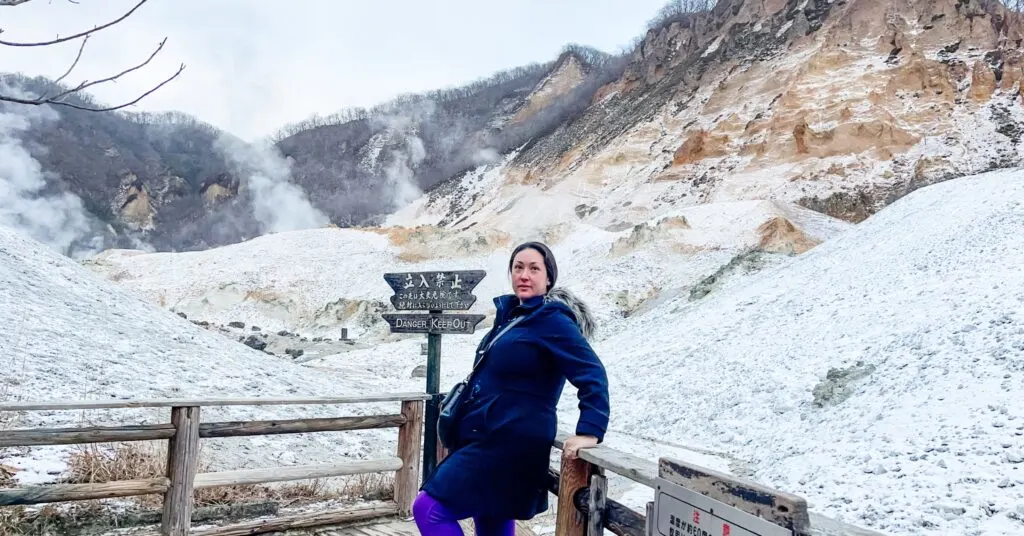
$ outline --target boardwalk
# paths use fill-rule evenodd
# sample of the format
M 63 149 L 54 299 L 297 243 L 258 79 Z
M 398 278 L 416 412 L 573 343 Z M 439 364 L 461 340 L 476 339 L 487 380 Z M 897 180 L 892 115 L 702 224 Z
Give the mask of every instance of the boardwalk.
M 287 536 L 420 536 L 414 522 L 392 520 L 381 522 L 364 522 L 341 527 L 329 527 L 307 530 L 288 531 Z
M 413 521 L 388 520 L 386 521 L 376 521 L 364 522 L 338 527 L 326 527 L 315 529 L 288 531 L 286 536 L 421 536 Z M 517 527 L 517 536 L 535 536 L 534 532 L 522 524 Z M 468 536 L 475 534 L 472 527 L 472 522 L 468 520 L 462 523 L 464 532 Z

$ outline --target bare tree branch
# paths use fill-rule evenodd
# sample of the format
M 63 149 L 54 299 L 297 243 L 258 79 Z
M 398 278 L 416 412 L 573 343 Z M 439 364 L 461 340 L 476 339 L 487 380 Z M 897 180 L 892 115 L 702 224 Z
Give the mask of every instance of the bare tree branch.
M 169 77 L 131 101 L 114 106 L 98 108 L 83 106 L 65 101 L 53 100 L 80 91 L 79 89 L 66 91 L 54 97 L 43 99 L 21 99 L 4 95 L 0 95 L 0 101 L 32 105 L 52 104 L 64 106 L 85 111 L 102 112 L 116 110 L 130 106 L 137 103 L 163 86 L 179 76 L 186 66 L 182 63 L 179 68 L 173 75 Z M 111 77 L 105 81 L 115 80 L 117 77 Z
M 129 68 L 115 75 L 105 78 L 89 82 L 84 81 L 74 88 L 70 89 L 52 97 L 52 101 L 57 101 L 70 94 L 75 93 L 96 85 L 116 80 L 124 75 L 137 70 L 143 67 L 149 63 L 163 47 L 166 42 L 166 37 L 158 45 L 158 46 L 145 61 L 135 66 Z M 179 73 L 184 66 L 179 69 Z
M 145 61 L 111 76 L 92 81 L 83 81 L 76 86 L 53 95 L 46 94 L 34 99 L 28 99 L 0 94 L 0 101 L 31 105 L 53 104 L 81 110 L 98 112 L 118 110 L 137 103 L 179 76 L 186 66 L 182 63 L 175 73 L 133 100 L 115 106 L 103 107 L 94 107 L 68 102 L 65 98 L 97 85 L 116 81 L 125 75 L 138 70 L 149 64 L 162 49 L 167 41 L 166 36 Z M 77 55 L 69 67 L 53 84 L 58 85 L 71 74 L 80 61 L 87 43 L 92 34 L 117 24 L 128 18 L 148 0 L 140 0 L 133 8 L 117 19 L 84 32 L 50 41 L 27 43 L 12 42 L 0 40 L 0 45 L 23 47 L 50 46 L 78 39 L 82 39 Z M 0 6 L 15 6 L 31 0 L 0 0 Z M 78 3 L 73 0 L 68 1 L 72 3 Z
M 89 30 L 85 31 L 69 36 L 48 41 L 34 42 L 12 42 L 0 40 L 0 45 L 16 47 L 26 47 L 47 46 L 62 43 L 84 37 L 115 25 L 126 19 L 130 16 L 140 7 L 149 0 L 140 0 L 133 8 L 117 19 Z M 0 6 L 14 6 L 30 0 L 0 0 Z
M 88 42 L 89 36 L 86 36 L 82 41 L 78 52 L 75 59 L 71 65 L 64 74 L 55 80 L 54 79 L 54 84 L 60 84 L 71 72 L 77 65 L 81 58 L 85 47 L 87 42 Z

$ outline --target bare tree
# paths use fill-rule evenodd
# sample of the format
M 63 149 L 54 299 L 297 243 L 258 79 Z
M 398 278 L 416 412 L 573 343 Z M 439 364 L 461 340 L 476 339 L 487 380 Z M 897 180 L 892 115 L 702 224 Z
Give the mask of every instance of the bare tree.
M 162 49 L 167 40 L 166 37 L 160 41 L 155 50 L 142 62 L 112 75 L 91 81 L 84 80 L 79 84 L 66 89 L 60 85 L 72 72 L 79 63 L 89 39 L 94 34 L 123 22 L 149 0 L 140 0 L 134 7 L 116 19 L 88 30 L 49 40 L 33 42 L 16 42 L 0 39 L 0 45 L 11 47 L 46 47 L 79 40 L 80 45 L 75 59 L 64 73 L 55 80 L 55 86 L 61 89 L 45 93 L 35 98 L 25 98 L 13 95 L 0 94 L 0 101 L 4 101 L 30 105 L 53 104 L 88 111 L 113 111 L 133 105 L 179 76 L 186 66 L 182 63 L 175 73 L 130 101 L 118 105 L 105 107 L 84 105 L 79 102 L 71 102 L 68 97 L 95 86 L 115 81 L 125 75 L 145 67 Z M 0 0 L 0 7 L 11 7 L 26 3 L 33 0 Z M 73 0 L 68 1 L 78 3 Z
M 648 21 L 648 29 L 655 29 L 664 27 L 673 22 L 683 20 L 688 16 L 693 14 L 710 12 L 714 9 L 719 0 L 669 0 L 666 4 L 662 6 L 654 18 Z

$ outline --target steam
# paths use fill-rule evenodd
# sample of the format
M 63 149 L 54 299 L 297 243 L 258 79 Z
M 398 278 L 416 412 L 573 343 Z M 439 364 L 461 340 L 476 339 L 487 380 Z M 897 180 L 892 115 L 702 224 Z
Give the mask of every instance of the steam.
M 436 110 L 436 105 L 432 100 L 424 99 L 401 108 L 401 114 L 388 114 L 374 119 L 384 126 L 390 134 L 394 144 L 390 151 L 391 160 L 384 168 L 386 194 L 390 193 L 393 208 L 399 208 L 412 202 L 424 194 L 416 178 L 415 170 L 427 157 L 426 147 L 418 132 L 420 125 L 426 123 Z
M 90 233 L 89 217 L 79 197 L 69 192 L 50 195 L 46 194 L 47 178 L 56 179 L 54 175 L 43 171 L 40 164 L 23 144 L 21 136 L 35 124 L 58 119 L 58 114 L 49 107 L 12 104 L 3 104 L 0 108 L 0 224 L 10 227 L 66 255 L 81 256 L 96 252 L 102 244 L 102 237 L 97 236 L 89 242 L 85 240 Z M 5 93 L 19 93 L 6 87 L 0 87 Z
M 409 134 L 404 137 L 404 150 L 395 150 L 391 151 L 392 158 L 390 163 L 385 169 L 387 184 L 393 193 L 393 201 L 396 206 L 403 206 L 413 201 L 423 194 L 416 181 L 414 169 L 426 158 L 426 150 L 423 142 L 417 135 Z
M 478 166 L 493 164 L 501 160 L 501 156 L 498 151 L 493 148 L 487 147 L 476 151 L 473 155 L 472 158 L 473 163 Z
M 227 161 L 235 167 L 235 172 L 243 178 L 242 183 L 250 195 L 255 219 L 263 226 L 262 232 L 279 232 L 323 227 L 330 223 L 329 217 L 313 206 L 303 190 L 291 182 L 291 163 L 282 156 L 276 147 L 265 141 L 248 144 L 232 136 L 223 135 L 214 143 Z

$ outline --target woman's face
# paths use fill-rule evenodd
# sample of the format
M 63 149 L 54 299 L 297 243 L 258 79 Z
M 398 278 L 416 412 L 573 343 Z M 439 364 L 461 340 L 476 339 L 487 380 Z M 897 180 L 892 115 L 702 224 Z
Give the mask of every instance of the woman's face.
M 531 248 L 526 248 L 514 256 L 511 272 L 512 283 L 515 294 L 521 300 L 541 295 L 546 292 L 548 279 L 542 255 L 537 251 Z

